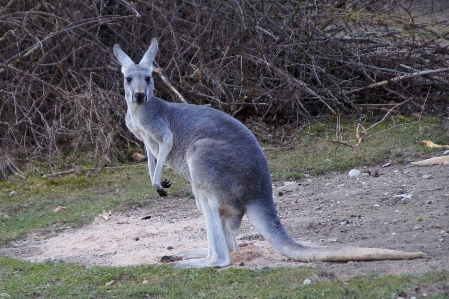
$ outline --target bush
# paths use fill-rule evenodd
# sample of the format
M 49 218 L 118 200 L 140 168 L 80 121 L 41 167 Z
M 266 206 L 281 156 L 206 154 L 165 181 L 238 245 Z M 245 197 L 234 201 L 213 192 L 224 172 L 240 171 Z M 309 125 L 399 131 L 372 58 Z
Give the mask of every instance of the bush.
M 156 59 L 169 81 L 190 103 L 211 105 L 244 121 L 273 122 L 278 125 L 299 124 L 312 118 L 337 115 L 360 116 L 369 113 L 382 113 L 401 103 L 395 110 L 403 113 L 422 112 L 425 102 L 438 111 L 440 102 L 448 99 L 448 73 L 440 70 L 449 68 L 446 26 L 412 17 L 411 7 L 404 7 L 404 1 L 330 1 L 245 1 L 197 0 L 185 1 L 165 0 L 143 1 L 55 1 L 3 0 L 0 9 L 0 156 L 39 157 L 51 161 L 55 156 L 72 155 L 88 151 L 96 157 L 108 156 L 115 157 L 118 151 L 141 145 L 133 138 L 124 125 L 125 103 L 122 90 L 122 80 L 118 63 L 112 55 L 112 45 L 117 42 L 136 62 L 140 59 L 153 37 L 159 38 L 160 50 Z M 180 101 L 156 75 L 156 95 L 171 101 Z M 416 71 L 439 70 L 433 73 L 417 76 Z

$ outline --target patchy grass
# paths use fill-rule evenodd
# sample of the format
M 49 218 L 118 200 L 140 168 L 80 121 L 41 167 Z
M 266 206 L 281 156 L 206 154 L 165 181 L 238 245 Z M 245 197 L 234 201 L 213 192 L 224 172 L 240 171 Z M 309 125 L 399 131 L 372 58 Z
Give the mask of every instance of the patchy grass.
M 417 140 L 431 140 L 438 144 L 449 144 L 448 134 L 444 131 L 442 122 L 434 118 L 423 118 L 419 123 L 404 117 L 397 117 L 395 124 L 388 122 L 382 123 L 367 132 L 369 134 L 361 134 L 363 141 L 357 146 L 356 138 L 357 124 L 349 123 L 342 125 L 341 135 L 342 141 L 353 146 L 352 147 L 330 141 L 335 139 L 335 126 L 320 124 L 313 125 L 299 133 L 297 138 L 298 146 L 285 149 L 281 148 L 267 151 L 267 157 L 269 161 L 272 174 L 274 180 L 303 178 L 304 174 L 317 175 L 327 173 L 345 171 L 354 167 L 371 166 L 386 162 L 397 163 L 403 163 L 418 156 L 427 155 L 435 150 L 423 146 Z M 364 124 L 366 129 L 371 125 Z
M 53 262 L 34 264 L 0 256 L 0 298 L 199 298 L 203 297 L 214 298 L 391 298 L 393 293 L 421 294 L 428 293 L 428 298 L 448 298 L 449 272 L 437 271 L 415 278 L 404 276 L 379 277 L 375 276 L 358 277 L 343 281 L 331 279 L 317 269 L 307 267 L 282 269 L 266 269 L 258 271 L 231 268 L 221 269 L 175 269 L 168 266 L 110 267 L 91 267 Z M 135 206 L 142 206 L 152 201 L 159 200 L 159 195 L 150 187 L 146 164 L 113 169 L 105 169 L 100 172 L 88 171 L 46 179 L 41 176 L 44 170 L 29 169 L 27 181 L 11 176 L 5 181 L 0 181 L 0 246 L 35 231 L 43 233 L 63 230 L 69 227 L 78 227 L 91 222 L 98 213 L 108 209 L 125 210 Z M 368 166 L 389 161 L 401 163 L 420 155 L 427 155 L 432 151 L 414 141 L 428 138 L 436 143 L 449 143 L 448 136 L 437 119 L 423 119 L 420 124 L 406 124 L 364 140 L 357 148 L 329 142 L 329 136 L 333 134 L 330 126 L 317 125 L 306 132 L 299 132 L 297 136 L 300 145 L 293 149 L 280 149 L 267 152 L 274 179 L 300 178 L 305 172 L 312 175 L 346 170 L 353 167 Z M 173 178 L 174 183 L 170 189 L 170 195 L 186 197 L 192 196 L 188 182 L 166 169 L 167 177 Z M 343 140 L 353 139 L 357 126 L 353 124 L 344 124 L 343 129 Z M 59 206 L 67 206 L 72 213 L 54 213 L 53 209 Z M 380 124 L 370 135 L 387 129 L 390 124 Z M 304 278 L 317 277 L 312 285 L 303 285 Z M 105 286 L 111 280 L 117 281 L 114 285 Z
M 166 298 L 392 298 L 393 293 L 397 294 L 402 292 L 413 294 L 419 286 L 424 286 L 425 291 L 444 289 L 449 277 L 449 273 L 444 271 L 415 278 L 407 276 L 399 276 L 354 278 L 344 281 L 319 278 L 310 285 L 304 285 L 303 281 L 314 274 L 317 278 L 321 274 L 319 269 L 307 268 L 292 268 L 266 269 L 257 271 L 231 268 L 221 269 L 177 269 L 167 266 L 101 267 L 86 267 L 70 264 L 50 262 L 36 264 L 0 257 L 2 268 L 0 275 L 0 298 Z M 444 295 L 427 296 L 427 298 L 445 298 Z M 105 285 L 112 281 L 116 282 L 111 285 Z
M 116 169 L 109 169 L 97 174 L 89 172 L 84 172 L 46 179 L 39 175 L 30 173 L 28 180 L 22 180 L 16 177 L 11 177 L 6 181 L 0 181 L 0 245 L 23 237 L 32 231 L 50 232 L 63 230 L 69 227 L 77 227 L 92 222 L 93 218 L 104 210 L 114 209 L 119 210 L 125 210 L 135 206 L 139 207 L 160 198 L 152 188 L 149 180 L 146 165 L 139 165 Z M 167 177 L 174 178 L 174 183 L 170 189 L 171 194 L 175 196 L 190 196 L 191 192 L 187 182 L 179 176 L 175 176 L 171 170 L 166 169 Z M 71 213 L 54 213 L 53 210 L 60 205 L 70 208 Z

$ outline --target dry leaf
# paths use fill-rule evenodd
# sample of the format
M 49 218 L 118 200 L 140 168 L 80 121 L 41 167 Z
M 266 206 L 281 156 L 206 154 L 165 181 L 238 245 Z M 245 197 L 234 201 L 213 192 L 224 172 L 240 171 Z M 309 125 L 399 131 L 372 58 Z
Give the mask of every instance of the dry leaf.
M 67 207 L 61 206 L 59 206 L 53 210 L 55 213 L 61 212 L 67 209 L 65 208 Z
M 134 160 L 139 161 L 144 161 L 146 158 L 146 156 L 136 152 L 136 154 L 135 152 L 132 156 Z
M 110 281 L 106 283 L 105 282 L 105 286 L 110 286 L 116 284 L 116 280 L 112 280 Z
M 442 145 L 436 144 L 433 142 L 429 140 L 423 140 L 419 141 L 419 142 L 430 148 L 445 148 L 449 149 L 449 145 Z

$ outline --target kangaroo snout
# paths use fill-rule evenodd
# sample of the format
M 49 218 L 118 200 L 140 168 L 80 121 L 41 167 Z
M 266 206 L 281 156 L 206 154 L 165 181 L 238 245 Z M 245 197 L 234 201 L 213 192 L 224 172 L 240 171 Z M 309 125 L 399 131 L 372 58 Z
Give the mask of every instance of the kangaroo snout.
M 146 100 L 146 94 L 143 92 L 135 92 L 133 95 L 133 101 L 137 103 L 137 104 L 141 104 L 145 102 Z

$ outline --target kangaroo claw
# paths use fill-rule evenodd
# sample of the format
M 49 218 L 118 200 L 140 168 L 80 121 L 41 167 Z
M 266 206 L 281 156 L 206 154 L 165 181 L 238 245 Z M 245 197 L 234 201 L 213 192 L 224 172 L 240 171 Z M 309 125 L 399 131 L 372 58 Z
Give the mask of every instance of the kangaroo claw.
M 169 180 L 165 179 L 162 181 L 161 182 L 161 186 L 164 188 L 169 188 L 172 184 Z

